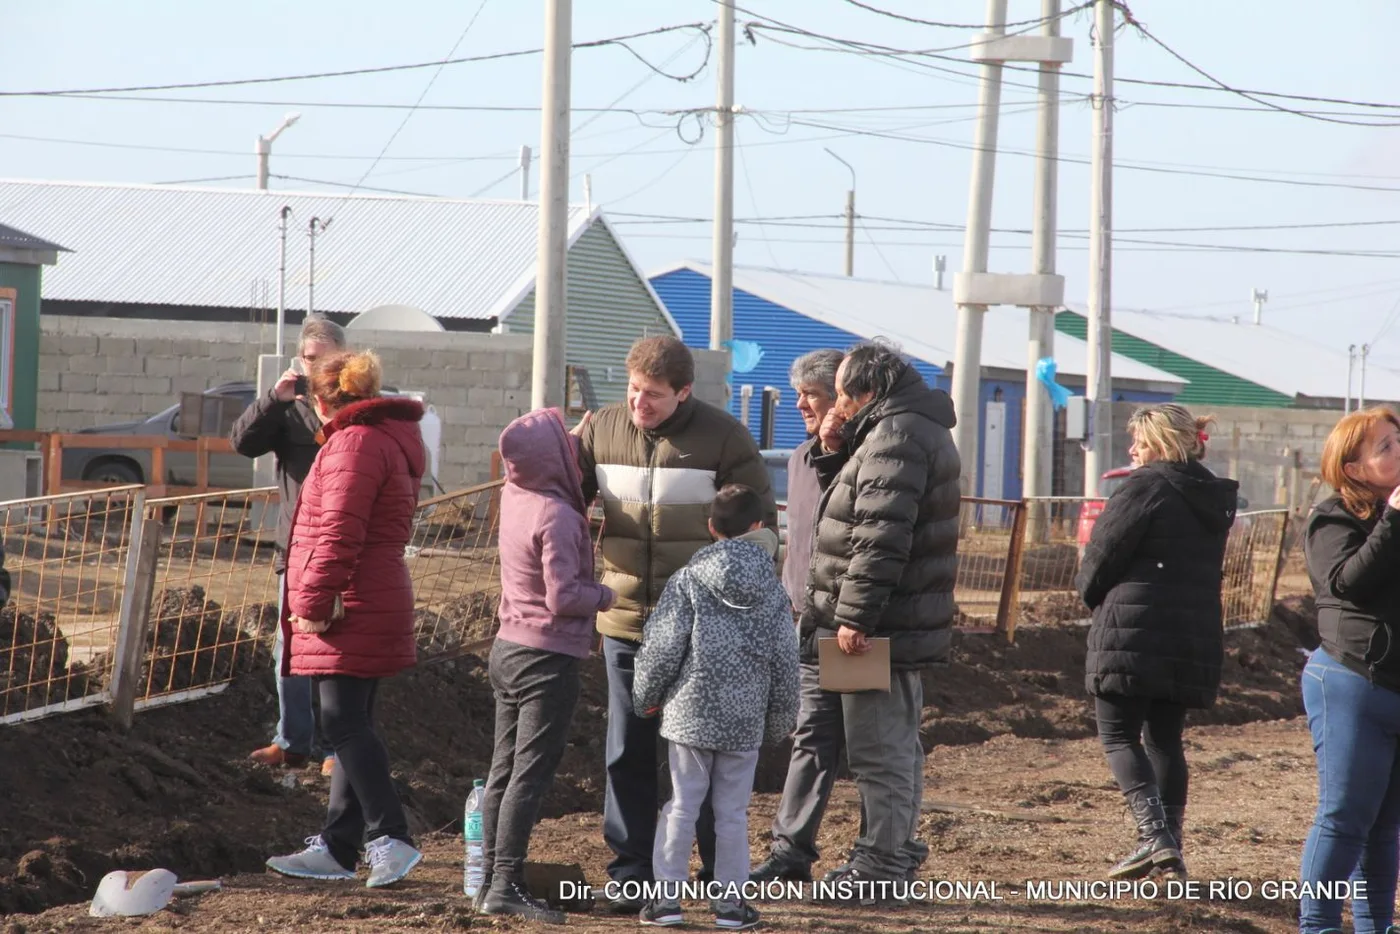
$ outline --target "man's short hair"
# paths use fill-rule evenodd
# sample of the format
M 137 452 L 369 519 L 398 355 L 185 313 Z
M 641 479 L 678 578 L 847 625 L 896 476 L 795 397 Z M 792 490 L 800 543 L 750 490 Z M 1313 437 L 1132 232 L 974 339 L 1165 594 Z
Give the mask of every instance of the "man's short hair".
M 854 345 L 845 357 L 843 387 L 847 395 L 857 397 L 873 392 L 876 399 L 882 399 L 888 396 L 895 384 L 909 365 L 895 344 L 882 338 Z
M 819 349 L 805 354 L 795 359 L 790 368 L 790 382 L 794 390 L 800 390 L 804 386 L 815 386 L 821 388 L 829 399 L 835 399 L 835 379 L 838 368 L 845 355 L 842 351 L 834 349 Z
M 748 486 L 737 484 L 728 484 L 718 491 L 711 505 L 711 521 L 717 534 L 725 538 L 735 538 L 751 530 L 755 524 L 764 521 L 764 504 L 758 493 Z
M 632 345 L 626 359 L 626 367 L 629 373 L 636 373 L 648 378 L 664 380 L 677 392 L 694 383 L 695 375 L 694 357 L 688 347 L 674 336 L 657 336 L 640 339 Z
M 310 315 L 304 321 L 300 330 L 298 345 L 298 352 L 304 349 L 308 342 L 330 343 L 336 350 L 343 350 L 348 346 L 345 331 L 343 327 L 327 318 L 317 315 Z

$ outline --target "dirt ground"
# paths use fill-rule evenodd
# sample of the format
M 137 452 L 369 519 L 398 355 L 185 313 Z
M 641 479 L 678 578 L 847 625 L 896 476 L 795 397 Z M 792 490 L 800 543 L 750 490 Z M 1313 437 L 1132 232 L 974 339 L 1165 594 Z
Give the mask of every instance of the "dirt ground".
M 243 676 L 216 698 L 141 713 L 130 736 L 116 733 L 96 710 L 0 729 L 0 828 L 0 932 L 122 928 L 200 931 L 453 930 L 521 925 L 473 917 L 461 895 L 460 808 L 471 779 L 486 773 L 493 725 L 483 659 L 470 657 L 419 668 L 386 684 L 380 717 L 403 793 L 428 858 L 409 880 L 390 891 L 371 892 L 358 885 L 298 883 L 267 875 L 261 862 L 315 832 L 324 808 L 325 783 L 313 768 L 296 774 L 289 789 L 281 773 L 248 764 L 245 754 L 270 736 L 277 709 L 270 671 Z M 1193 877 L 1203 881 L 1200 899 L 1065 899 L 1028 891 L 1027 882 L 1099 879 L 1130 841 L 1131 828 L 1095 741 L 1082 681 L 1084 629 L 1073 625 L 1024 625 L 1012 647 L 992 636 L 960 634 L 955 662 L 925 679 L 926 810 L 920 830 L 933 849 L 924 879 L 996 884 L 1000 900 L 936 899 L 881 911 L 777 901 L 764 909 L 769 929 L 819 931 L 1208 931 L 1281 932 L 1295 929 L 1296 901 L 1259 896 L 1262 882 L 1293 877 L 1315 796 L 1312 756 L 1296 688 L 1305 648 L 1316 639 L 1309 602 L 1293 598 L 1262 628 L 1228 633 L 1225 684 L 1216 709 L 1192 717 L 1188 740 L 1193 772 L 1186 847 Z M 600 661 L 589 662 L 571 743 L 532 847 L 533 860 L 580 863 L 590 883 L 602 884 L 607 856 L 599 825 L 606 690 Z M 227 887 L 138 922 L 97 922 L 86 918 L 86 901 L 106 871 L 166 866 L 184 879 L 221 877 Z M 780 748 L 765 753 L 749 825 L 755 860 L 761 858 L 787 758 Z M 841 781 L 823 826 L 821 869 L 830 867 L 854 837 L 859 815 L 855 788 Z M 1256 895 L 1244 900 L 1209 899 L 1206 881 L 1229 878 L 1253 882 Z M 628 928 L 636 922 L 597 913 L 570 919 L 584 930 Z M 709 923 L 697 909 L 690 921 Z

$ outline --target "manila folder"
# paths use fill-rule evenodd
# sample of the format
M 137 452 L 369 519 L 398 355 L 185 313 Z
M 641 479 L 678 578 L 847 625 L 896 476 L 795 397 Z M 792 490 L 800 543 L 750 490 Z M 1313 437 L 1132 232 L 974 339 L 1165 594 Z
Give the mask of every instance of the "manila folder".
M 890 688 L 890 640 L 886 638 L 868 638 L 870 650 L 862 655 L 850 655 L 842 651 L 835 637 L 818 638 L 819 685 L 822 690 L 840 693 L 848 693 L 873 690 L 889 692 Z

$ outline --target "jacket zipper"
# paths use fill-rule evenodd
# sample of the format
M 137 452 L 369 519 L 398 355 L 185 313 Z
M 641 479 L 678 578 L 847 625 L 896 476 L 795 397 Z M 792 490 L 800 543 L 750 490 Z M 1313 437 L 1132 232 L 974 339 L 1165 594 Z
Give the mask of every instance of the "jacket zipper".
M 648 533 L 646 538 L 644 568 L 644 604 L 646 612 L 643 622 L 649 618 L 654 607 L 652 600 L 652 547 L 655 535 L 655 524 L 656 506 L 654 500 L 655 452 L 656 446 L 653 438 L 646 435 L 645 445 L 647 460 L 647 475 L 648 485 L 646 495 L 648 510 Z

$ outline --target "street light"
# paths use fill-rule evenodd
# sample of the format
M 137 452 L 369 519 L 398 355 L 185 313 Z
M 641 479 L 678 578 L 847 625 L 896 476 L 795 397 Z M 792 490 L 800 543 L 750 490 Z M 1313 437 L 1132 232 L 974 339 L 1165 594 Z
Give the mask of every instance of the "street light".
M 844 165 L 851 173 L 851 186 L 847 194 L 845 215 L 846 225 L 846 236 L 845 275 L 849 277 L 853 276 L 854 256 L 855 191 L 856 185 L 856 174 L 854 168 L 846 161 L 829 148 L 824 147 L 825 151 Z
M 255 150 L 258 162 L 257 167 L 257 189 L 262 190 L 268 189 L 269 167 L 269 155 L 272 142 L 284 131 L 296 123 L 300 117 L 300 113 L 290 113 L 285 116 L 280 124 L 267 136 L 259 136 L 256 141 Z

